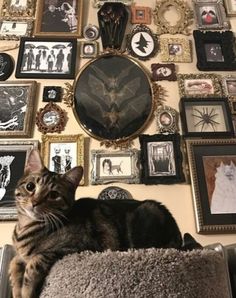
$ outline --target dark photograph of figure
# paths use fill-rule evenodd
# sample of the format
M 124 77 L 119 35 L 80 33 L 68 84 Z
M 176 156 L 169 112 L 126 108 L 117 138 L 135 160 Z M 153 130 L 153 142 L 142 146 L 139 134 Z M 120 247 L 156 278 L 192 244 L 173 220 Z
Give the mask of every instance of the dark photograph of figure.
M 75 0 L 69 0 L 65 1 L 59 0 L 52 1 L 46 0 L 43 7 L 41 30 L 43 32 L 68 32 L 72 33 L 77 31 L 77 22 L 78 24 L 77 15 L 77 1 Z

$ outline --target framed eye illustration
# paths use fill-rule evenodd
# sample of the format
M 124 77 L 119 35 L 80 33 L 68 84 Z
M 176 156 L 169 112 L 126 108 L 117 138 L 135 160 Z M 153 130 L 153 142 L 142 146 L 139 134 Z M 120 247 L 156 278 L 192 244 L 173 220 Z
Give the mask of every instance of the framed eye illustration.
M 129 52 L 132 56 L 137 58 L 141 60 L 147 60 L 151 58 L 156 55 L 158 48 L 158 44 L 157 35 L 152 33 L 152 31 L 146 26 L 142 24 L 138 25 L 132 30 L 131 34 L 127 35 L 127 48 Z
M 102 141 L 108 147 L 114 145 L 119 146 L 119 144 L 124 143 L 135 137 L 145 128 L 153 114 L 154 106 L 154 99 L 155 95 L 148 76 L 138 63 L 124 55 L 118 54 L 105 54 L 86 64 L 81 70 L 74 84 L 74 103 L 73 108 L 75 116 L 83 129 L 91 136 Z
M 60 108 L 56 103 L 50 102 L 43 108 L 42 108 L 37 112 L 36 117 L 36 125 L 38 126 L 38 130 L 43 133 L 51 133 L 55 132 L 59 133 L 63 130 L 64 130 L 66 122 L 66 114 L 64 110 Z

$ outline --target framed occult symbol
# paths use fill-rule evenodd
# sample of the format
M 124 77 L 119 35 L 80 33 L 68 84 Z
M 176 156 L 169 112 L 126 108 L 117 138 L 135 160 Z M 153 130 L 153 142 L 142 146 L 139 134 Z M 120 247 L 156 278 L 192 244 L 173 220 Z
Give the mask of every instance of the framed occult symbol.
M 124 55 L 118 55 L 109 54 L 100 56 L 87 64 L 82 68 L 75 81 L 74 86 L 74 103 L 73 107 L 74 113 L 81 127 L 91 136 L 102 141 L 106 146 L 117 145 L 128 142 L 139 134 L 145 128 L 153 114 L 154 96 L 149 77 L 137 62 Z
M 163 64 L 161 63 L 154 63 L 152 64 L 151 65 L 152 75 L 152 79 L 155 81 L 167 80 L 170 81 L 176 81 L 177 79 L 175 65 L 174 63 Z
M 128 149 L 130 150 L 117 151 L 113 152 L 100 150 L 92 150 L 92 157 L 91 162 L 92 160 L 91 183 L 94 184 L 104 184 L 114 182 L 118 182 L 131 183 L 135 184 L 140 182 L 139 151 L 135 149 Z
M 223 233 L 235 233 L 236 229 L 236 206 L 235 202 L 236 194 L 236 139 L 203 139 L 201 140 L 188 140 L 186 141 L 190 172 L 197 229 L 198 233 L 206 234 Z
M 200 70 L 235 70 L 236 66 L 234 48 L 234 36 L 232 31 L 226 31 L 218 32 L 209 31 L 203 32 L 205 31 L 194 30 L 193 34 L 195 42 L 196 47 L 197 61 L 197 68 Z
M 226 98 L 209 98 L 205 99 L 195 98 L 181 98 L 180 103 L 180 112 L 183 132 L 184 136 L 189 137 L 229 137 L 234 135 L 232 121 L 229 104 Z
M 28 155 L 32 149 L 38 149 L 39 141 L 1 141 L 0 144 L 0 199 L 0 220 L 16 220 L 17 214 L 15 205 L 15 201 L 14 190 L 19 179 L 23 176 L 25 165 Z
M 158 48 L 158 44 L 157 35 L 152 33 L 152 32 L 147 26 L 143 25 L 138 25 L 132 30 L 131 34 L 127 35 L 127 48 L 130 54 L 135 57 L 141 60 L 147 60 L 156 55 Z
M 33 78 L 56 79 L 70 79 L 74 78 L 76 62 L 76 55 L 77 43 L 76 39 L 46 38 L 32 38 L 22 37 L 21 39 L 17 63 L 16 70 L 16 74 L 15 74 L 17 78 Z
M 161 134 L 157 134 L 155 135 L 140 135 L 139 137 L 141 149 L 141 182 L 145 184 L 170 184 L 177 183 L 185 181 L 182 166 L 182 155 L 180 147 L 180 134 L 171 134 L 167 135 Z
M 34 36 L 50 36 L 73 37 L 81 37 L 82 33 L 82 8 L 83 0 L 69 0 L 65 1 L 56 0 L 52 1 L 37 1 L 37 12 Z
M 34 113 L 35 107 L 36 89 L 37 85 L 35 81 L 9 81 L 5 82 L 0 82 L 0 96 L 1 100 L 0 113 L 0 137 L 10 138 L 23 137 L 31 137 L 33 127 Z

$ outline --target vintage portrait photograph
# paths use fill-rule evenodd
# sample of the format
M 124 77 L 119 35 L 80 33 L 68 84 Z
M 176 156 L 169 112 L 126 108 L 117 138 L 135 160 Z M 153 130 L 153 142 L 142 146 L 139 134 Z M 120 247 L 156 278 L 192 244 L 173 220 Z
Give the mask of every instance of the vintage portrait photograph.
M 52 78 L 70 78 L 74 76 L 75 66 L 74 60 L 76 51 L 76 39 L 69 40 L 53 39 L 44 39 L 22 38 L 21 40 L 20 47 L 17 64 L 16 73 L 16 77 L 32 77 L 39 78 L 37 77 Z
M 20 19 L 16 21 L 8 20 L 4 20 L 0 21 L 0 39 L 20 39 L 21 36 L 30 36 L 33 28 L 33 21 L 31 20 L 20 20 Z
M 35 30 L 35 36 L 45 35 L 71 37 L 77 37 L 81 36 L 82 8 L 82 0 L 66 0 L 68 1 L 60 0 L 53 0 L 55 1 L 48 0 L 43 1 L 38 1 L 37 8 L 37 14 Z
M 224 62 L 224 57 L 222 51 L 221 45 L 217 43 L 206 43 L 205 46 L 206 60 L 209 62 Z
M 177 56 L 181 56 L 183 52 L 182 45 L 180 44 L 169 44 L 168 49 L 169 47 L 169 55 Z
M 215 5 L 203 5 L 199 7 L 199 12 L 201 19 L 201 24 L 204 25 L 215 25 L 219 23 L 218 16 L 218 14 L 217 9 Z

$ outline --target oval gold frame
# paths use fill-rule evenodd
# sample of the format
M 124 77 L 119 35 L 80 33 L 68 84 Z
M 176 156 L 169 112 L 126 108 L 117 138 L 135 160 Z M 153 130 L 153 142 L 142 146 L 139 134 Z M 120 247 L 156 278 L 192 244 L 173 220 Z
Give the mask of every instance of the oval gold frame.
M 186 3 L 180 0 L 161 0 L 159 3 L 157 0 L 156 6 L 153 12 L 154 20 L 155 25 L 157 26 L 157 34 L 159 35 L 168 33 L 171 34 L 178 34 L 178 33 L 182 34 L 189 35 L 190 33 L 188 26 L 192 24 L 193 18 L 193 12 Z M 180 16 L 180 18 L 175 25 L 170 25 L 170 23 L 165 19 L 164 15 L 170 6 L 173 6 L 176 11 Z
M 119 53 L 116 51 L 114 52 L 102 54 L 85 64 L 80 70 L 74 82 L 73 87 L 73 92 L 74 96 L 72 106 L 75 117 L 77 121 L 83 130 L 90 136 L 100 141 L 101 141 L 101 145 L 108 147 L 114 146 L 115 148 L 120 147 L 129 147 L 131 143 L 131 140 L 138 136 L 140 132 L 142 132 L 147 126 L 153 116 L 157 103 L 157 99 L 162 91 L 156 85 L 152 85 L 151 80 L 147 73 L 141 65 L 135 60 L 128 56 L 124 54 Z M 150 91 L 151 103 L 150 111 L 147 118 L 144 122 L 143 125 L 130 135 L 113 139 L 104 138 L 93 133 L 91 129 L 85 127 L 81 121 L 75 107 L 75 97 L 77 84 L 81 76 L 85 70 L 95 62 L 100 59 L 108 56 L 115 57 L 115 56 L 119 57 L 123 57 L 128 60 L 141 70 L 144 76 L 145 76 L 150 87 Z M 69 96 L 71 93 L 69 91 Z M 67 100 L 69 102 L 68 97 Z

